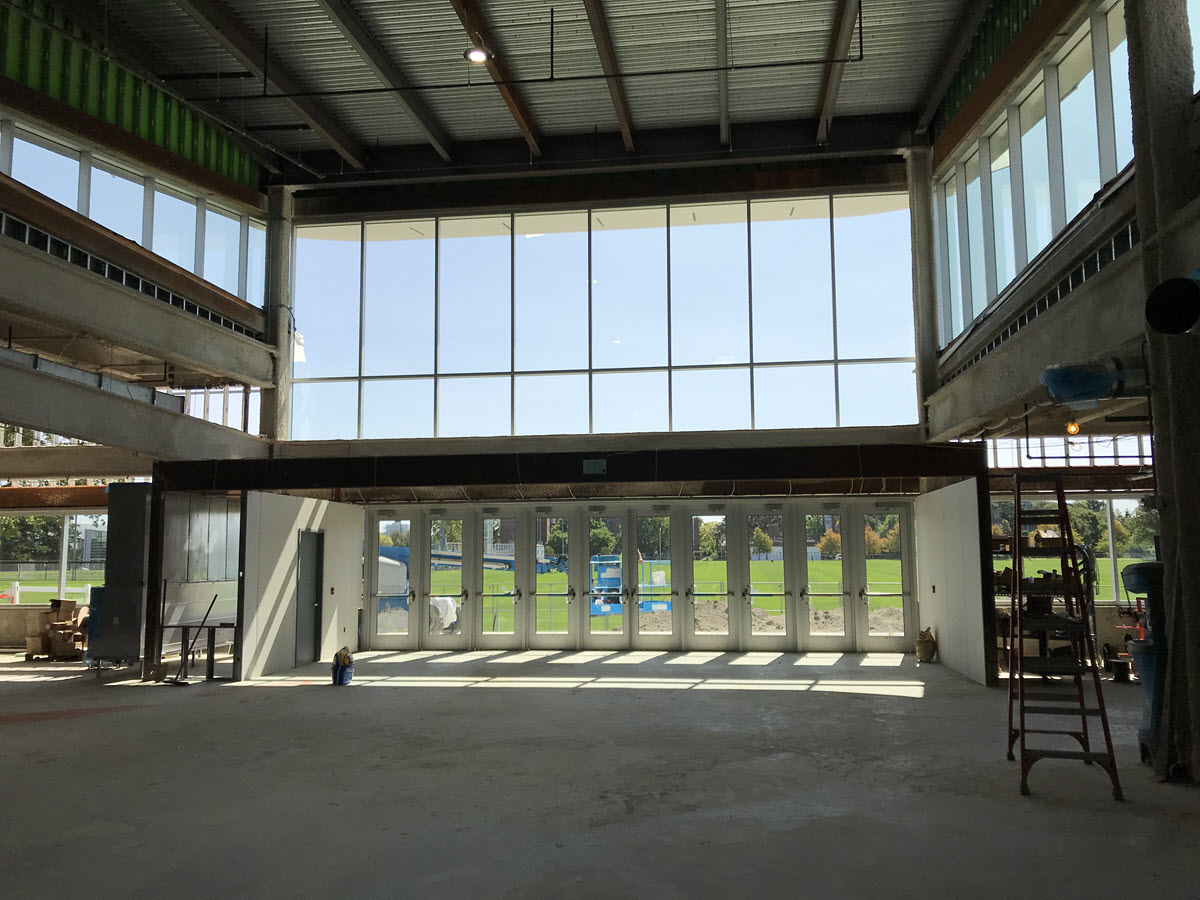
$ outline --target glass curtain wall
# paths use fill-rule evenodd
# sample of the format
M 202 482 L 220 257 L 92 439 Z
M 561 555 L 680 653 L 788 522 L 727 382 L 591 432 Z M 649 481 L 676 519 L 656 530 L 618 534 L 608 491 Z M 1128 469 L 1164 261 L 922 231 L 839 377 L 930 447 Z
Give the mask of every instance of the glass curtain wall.
M 1093 15 L 1041 72 L 1015 91 L 1007 115 L 986 123 L 978 139 L 970 141 L 939 172 L 943 187 L 936 217 L 939 246 L 941 320 L 950 330 L 940 336 L 943 347 L 966 329 L 1019 274 L 1018 266 L 1035 259 L 1054 239 L 1058 230 L 1086 208 L 1097 192 L 1130 164 L 1134 156 L 1128 51 L 1123 1 Z M 996 281 L 991 285 L 985 249 L 991 249 Z M 961 292 L 970 287 L 971 301 L 964 317 Z M 959 191 L 966 191 L 965 219 L 956 203 Z M 966 227 L 968 252 L 962 249 L 960 229 Z M 1107 56 L 1108 66 L 1095 67 L 1101 53 Z M 1057 118 L 1059 126 L 1052 134 L 1050 124 Z M 990 225 L 990 248 L 984 247 Z
M 906 193 L 462 217 L 302 227 L 296 229 L 296 352 L 294 369 L 292 435 L 293 440 L 650 432 L 909 424 L 916 421 L 910 227 Z
M 12 140 L 11 168 L 3 173 L 129 240 L 142 244 L 170 261 L 202 277 L 226 291 L 261 307 L 265 293 L 266 224 L 245 215 L 223 210 L 183 187 L 164 183 L 146 173 L 132 171 L 82 146 L 69 146 L 4 119 L 0 127 Z

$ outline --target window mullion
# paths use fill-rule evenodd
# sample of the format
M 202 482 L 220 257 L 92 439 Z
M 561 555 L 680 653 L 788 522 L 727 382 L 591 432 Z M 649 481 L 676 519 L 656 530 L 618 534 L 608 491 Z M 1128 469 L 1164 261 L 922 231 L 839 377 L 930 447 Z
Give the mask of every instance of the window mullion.
M 997 295 L 997 271 L 995 247 L 993 196 L 991 169 L 991 155 L 990 136 L 984 135 L 979 142 L 979 158 L 981 185 L 981 207 L 983 230 L 985 277 L 987 296 L 983 306 Z
M 1091 15 L 1090 24 L 1093 73 L 1099 144 L 1100 183 L 1105 184 L 1117 175 L 1117 168 L 1115 116 L 1107 17 L 1102 11 Z
M 1053 64 L 1046 67 L 1044 75 L 1044 90 L 1046 117 L 1050 190 L 1051 222 L 1052 239 L 1065 228 L 1066 220 L 1065 182 L 1059 77 L 1058 66 Z
M 1012 204 L 1014 260 L 1016 273 L 1020 273 L 1028 263 L 1028 248 L 1026 231 L 1025 198 L 1020 118 L 1019 106 L 1014 104 L 1008 108 L 1007 120 L 1010 167 L 1010 189 Z
M 960 297 L 964 329 L 971 323 L 974 318 L 972 299 L 968 208 L 966 187 L 965 162 L 960 162 L 954 166 L 954 176 L 956 180 L 956 200 L 958 211 L 958 235 L 960 259 L 960 280 L 961 288 Z

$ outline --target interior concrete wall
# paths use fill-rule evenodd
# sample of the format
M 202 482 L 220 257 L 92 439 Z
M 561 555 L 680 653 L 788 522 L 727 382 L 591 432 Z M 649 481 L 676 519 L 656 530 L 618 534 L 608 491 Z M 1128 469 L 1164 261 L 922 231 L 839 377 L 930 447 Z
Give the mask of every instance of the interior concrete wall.
M 39 615 L 52 609 L 49 604 L 5 604 L 0 605 L 0 648 L 24 648 L 26 636 L 34 631 L 39 623 Z
M 243 652 L 243 679 L 251 679 L 295 668 L 296 602 L 299 532 L 309 530 L 325 533 L 322 596 L 322 621 L 319 636 L 319 659 L 329 660 L 342 645 L 357 651 L 357 616 L 362 600 L 362 557 L 364 542 L 364 510 L 358 506 L 266 493 L 249 492 L 246 505 L 246 552 L 244 568 Z
M 915 504 L 918 595 L 920 628 L 931 628 L 938 643 L 938 659 L 944 665 L 981 684 L 987 681 L 983 625 L 978 497 L 975 479 L 971 478 L 919 497 Z

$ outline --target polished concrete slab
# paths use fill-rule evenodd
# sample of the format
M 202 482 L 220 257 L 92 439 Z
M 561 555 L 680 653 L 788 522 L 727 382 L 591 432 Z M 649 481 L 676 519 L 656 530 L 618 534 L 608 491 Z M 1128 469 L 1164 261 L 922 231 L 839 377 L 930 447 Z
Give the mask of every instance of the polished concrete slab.
M 1031 776 L 1032 798 L 1019 796 L 1017 764 L 1004 761 L 1005 696 L 908 655 L 430 651 L 360 653 L 353 685 L 334 689 L 325 663 L 253 684 L 143 685 L 118 673 L 80 674 L 77 668 L 0 656 L 0 765 L 5 776 L 0 834 L 0 888 L 6 896 L 217 896 L 496 897 L 993 896 L 1098 894 L 1181 897 L 1200 895 L 1200 793 L 1156 782 L 1137 759 L 1138 686 L 1108 685 L 1127 803 L 1113 802 L 1103 771 L 1069 762 L 1040 762 Z

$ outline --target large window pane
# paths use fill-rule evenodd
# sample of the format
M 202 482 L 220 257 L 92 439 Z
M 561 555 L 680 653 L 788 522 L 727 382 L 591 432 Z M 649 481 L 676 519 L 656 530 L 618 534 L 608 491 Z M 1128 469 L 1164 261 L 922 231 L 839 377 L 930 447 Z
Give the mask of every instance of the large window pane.
M 1100 187 L 1098 130 L 1090 35 L 1086 34 L 1070 51 L 1058 68 L 1067 219 L 1071 218 L 1089 202 Z
M 484 217 L 441 219 L 439 225 L 439 302 L 438 371 L 443 372 L 505 372 L 511 369 L 511 223 L 509 215 Z
M 195 271 L 196 209 L 195 203 L 162 191 L 156 191 L 154 199 L 153 242 L 152 248 L 154 252 L 188 271 Z
M 914 355 L 914 316 L 912 287 L 910 217 L 905 193 L 855 197 L 834 197 L 834 247 L 838 358 L 905 357 Z
M 515 217 L 514 257 L 515 261 L 515 329 L 516 369 L 522 371 L 588 368 L 588 213 L 582 212 L 522 215 Z
M 666 370 L 665 371 L 598 374 L 593 375 L 593 432 L 598 433 L 665 432 L 669 430 L 668 376 Z
M 452 437 L 507 435 L 511 433 L 511 380 L 509 376 L 497 377 L 476 377 L 442 378 L 438 380 L 438 437 Z
M 1031 261 L 1049 242 L 1053 235 L 1050 199 L 1050 184 L 1044 86 L 1040 84 L 1019 108 L 1021 138 L 1025 217 L 1028 257 Z
M 670 212 L 671 347 L 673 365 L 686 365 L 747 362 L 749 352 L 747 210 L 745 202 L 700 205 L 672 206 Z
M 363 411 L 362 434 L 363 439 L 388 438 L 425 438 L 434 436 L 434 404 L 432 379 L 400 379 L 396 380 L 367 380 L 363 382 Z
M 249 226 L 247 272 L 247 291 L 245 299 L 252 304 L 259 306 L 263 305 L 265 298 L 266 274 L 266 226 L 251 219 Z
M 211 208 L 206 209 L 204 245 L 204 279 L 236 296 L 238 289 L 241 227 L 239 219 Z
M 363 372 L 367 375 L 433 374 L 434 367 L 435 258 L 435 221 L 430 219 L 388 223 L 368 223 L 365 232 L 365 294 L 363 352 Z
M 144 182 L 139 179 L 125 177 L 105 168 L 93 166 L 90 178 L 89 217 L 97 223 L 134 242 L 141 243 L 142 239 L 145 190 Z
M 983 219 L 981 170 L 979 156 L 977 152 L 969 157 L 965 164 L 970 276 L 972 304 L 972 311 L 977 316 L 985 309 L 989 300 L 987 286 L 984 247 L 984 224 Z
M 1012 281 L 1016 274 L 1013 215 L 1008 127 L 1006 121 L 988 138 L 990 147 L 993 210 L 992 214 L 995 263 L 997 274 L 997 288 L 1001 291 Z
M 295 378 L 305 378 L 358 375 L 359 371 L 359 315 L 361 248 L 361 226 L 352 225 L 297 227 L 294 290 L 295 327 L 300 337 L 293 368 Z
M 674 431 L 708 431 L 749 429 L 751 424 L 750 408 L 749 369 L 740 367 L 734 368 L 675 371 L 672 375 L 672 427 Z
M 549 434 L 587 434 L 589 430 L 588 387 L 588 374 L 563 375 L 517 376 L 515 387 L 515 433 L 526 435 Z
M 754 360 L 759 362 L 833 359 L 833 317 L 829 206 L 828 197 L 808 200 L 756 201 L 751 204 L 751 239 Z
M 292 389 L 291 440 L 341 440 L 357 438 L 358 383 L 354 381 L 338 382 L 295 383 Z
M 58 151 L 49 149 L 41 144 L 15 137 L 13 143 L 11 177 L 51 199 L 73 210 L 78 209 L 79 177 L 79 164 L 77 155 L 65 149 Z
M 946 223 L 947 237 L 946 247 L 948 272 L 946 277 L 952 337 L 961 333 L 964 327 L 962 305 L 962 283 L 959 214 L 957 199 L 956 179 L 952 175 L 945 185 L 945 204 L 943 210 Z
M 1192 35 L 1193 74 L 1193 92 L 1200 92 L 1200 0 L 1187 0 L 1186 7 L 1190 31 Z
M 840 425 L 844 427 L 912 424 L 918 422 L 916 386 L 914 362 L 842 365 L 838 367 L 840 411 Z
M 755 367 L 754 390 L 755 428 L 760 429 L 835 427 L 836 419 L 834 369 L 833 365 L 805 366 Z
M 634 209 L 593 211 L 592 216 L 592 317 L 593 367 L 605 368 L 664 366 L 667 362 L 667 240 L 665 207 L 647 207 Z
M 1122 170 L 1134 157 L 1131 95 L 1129 77 L 1129 64 L 1128 45 L 1124 14 L 1124 3 L 1119 3 L 1109 11 L 1107 17 L 1109 46 L 1111 50 L 1110 63 L 1114 109 L 1114 118 L 1117 146 L 1117 167 Z M 1200 45 L 1200 41 L 1193 40 L 1193 52 Z M 1200 6 L 1200 0 L 1190 1 Z M 1200 66 L 1195 77 L 1200 78 Z

